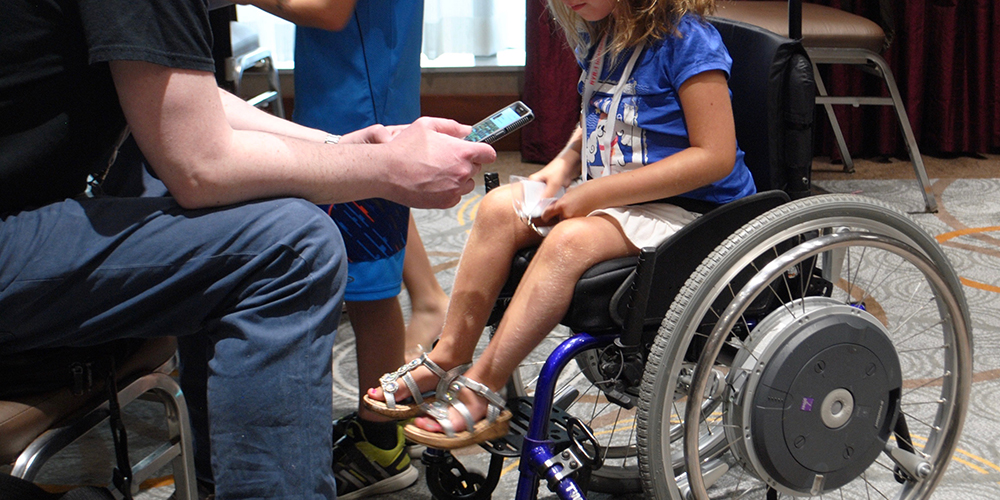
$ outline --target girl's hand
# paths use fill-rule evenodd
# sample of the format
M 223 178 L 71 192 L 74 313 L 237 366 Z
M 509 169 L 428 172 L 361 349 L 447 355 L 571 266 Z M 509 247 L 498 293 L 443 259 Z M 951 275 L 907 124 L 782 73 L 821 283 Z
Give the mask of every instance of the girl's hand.
M 547 207 L 543 212 L 540 218 L 547 225 L 552 225 L 569 218 L 586 216 L 594 210 L 601 207 L 592 206 L 592 203 L 588 201 L 586 190 L 582 188 L 587 184 L 584 184 L 569 190 L 560 198 Z
M 540 170 L 529 176 L 529 180 L 545 182 L 546 188 L 543 193 L 543 198 L 547 198 L 554 197 L 560 188 L 567 188 L 576 177 L 577 172 L 575 168 L 567 168 L 567 163 L 562 158 L 558 157 L 552 161 Z

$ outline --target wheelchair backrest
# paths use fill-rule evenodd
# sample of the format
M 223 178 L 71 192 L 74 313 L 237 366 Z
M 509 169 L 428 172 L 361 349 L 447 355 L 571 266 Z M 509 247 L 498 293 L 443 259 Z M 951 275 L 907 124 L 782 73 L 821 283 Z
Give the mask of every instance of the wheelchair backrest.
M 786 192 L 793 200 L 809 194 L 813 152 L 812 131 L 815 106 L 815 85 L 811 63 L 801 43 L 749 24 L 710 16 L 710 21 L 719 32 L 733 60 L 729 84 L 733 97 L 733 109 L 738 143 L 745 153 L 745 160 L 752 173 L 759 191 L 778 189 Z

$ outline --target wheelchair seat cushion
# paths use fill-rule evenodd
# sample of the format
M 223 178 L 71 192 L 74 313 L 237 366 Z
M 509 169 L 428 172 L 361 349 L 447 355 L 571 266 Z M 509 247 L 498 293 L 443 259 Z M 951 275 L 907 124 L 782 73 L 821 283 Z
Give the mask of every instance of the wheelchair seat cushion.
M 572 301 L 568 311 L 561 323 L 575 331 L 586 331 L 591 334 L 612 333 L 620 330 L 621 324 L 615 321 L 610 312 L 609 304 L 615 293 L 636 268 L 636 259 L 633 255 L 601 262 L 587 270 L 576 284 Z M 538 247 L 531 247 L 519 251 L 512 262 L 511 273 L 500 295 L 501 298 L 511 298 Z

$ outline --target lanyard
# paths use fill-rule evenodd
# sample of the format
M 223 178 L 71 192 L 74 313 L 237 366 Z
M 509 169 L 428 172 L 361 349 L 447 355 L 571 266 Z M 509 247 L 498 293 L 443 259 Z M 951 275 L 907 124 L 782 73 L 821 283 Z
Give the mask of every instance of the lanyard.
M 637 59 L 644 46 L 644 42 L 640 42 L 634 49 L 630 58 L 623 70 L 620 79 L 614 88 L 612 101 L 605 127 L 606 144 L 597 144 L 604 168 L 600 176 L 611 175 L 610 153 L 616 133 L 615 129 L 621 96 L 625 85 Z M 581 110 L 581 125 L 583 132 L 583 142 L 581 150 L 582 176 L 584 182 L 588 177 L 588 169 L 586 149 L 587 138 L 586 119 L 586 112 L 596 88 L 599 77 L 603 68 L 606 45 L 606 37 L 599 44 L 591 61 L 587 77 L 584 82 Z

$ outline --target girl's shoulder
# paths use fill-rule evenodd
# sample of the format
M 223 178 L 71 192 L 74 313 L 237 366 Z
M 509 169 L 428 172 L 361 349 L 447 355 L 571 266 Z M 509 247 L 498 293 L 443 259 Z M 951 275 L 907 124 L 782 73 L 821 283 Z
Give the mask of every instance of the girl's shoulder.
M 705 18 L 692 14 L 684 14 L 677 23 L 675 31 L 666 35 L 649 46 L 656 52 L 670 52 L 678 50 L 696 50 L 709 52 L 725 48 L 720 35 L 713 25 Z
M 689 13 L 682 16 L 677 23 L 675 32 L 668 35 L 665 39 L 677 42 L 688 38 L 717 40 L 721 41 L 721 37 L 713 25 L 706 18 L 690 13 Z
M 645 61 L 648 65 L 648 70 L 665 72 L 677 86 L 693 74 L 710 69 L 722 69 L 728 73 L 731 62 L 728 52 L 717 30 L 705 19 L 693 14 L 686 14 L 678 22 L 676 31 L 651 44 Z
M 694 51 L 706 54 L 717 52 L 726 52 L 726 48 L 722 41 L 722 37 L 712 24 L 705 18 L 692 14 L 685 14 L 678 20 L 676 29 L 648 45 L 652 57 L 671 59 L 681 53 Z

